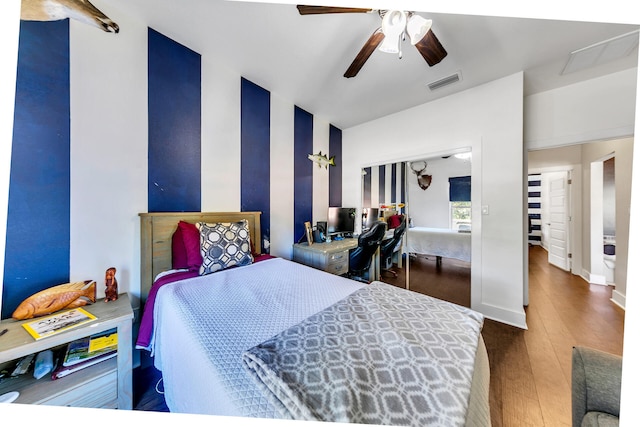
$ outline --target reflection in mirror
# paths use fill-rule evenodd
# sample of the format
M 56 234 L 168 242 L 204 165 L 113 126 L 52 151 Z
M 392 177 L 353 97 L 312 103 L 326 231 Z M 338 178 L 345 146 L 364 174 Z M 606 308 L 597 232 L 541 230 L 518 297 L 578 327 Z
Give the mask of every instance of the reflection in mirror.
M 471 151 L 442 156 L 424 158 L 363 168 L 362 178 L 362 203 L 363 225 L 368 222 L 374 209 L 378 209 L 378 217 L 388 223 L 389 230 L 393 228 L 389 220 L 395 214 L 405 215 L 406 229 L 397 253 L 389 266 L 381 263 L 381 280 L 392 284 L 470 307 L 471 265 Z M 391 268 L 394 274 L 386 273 Z

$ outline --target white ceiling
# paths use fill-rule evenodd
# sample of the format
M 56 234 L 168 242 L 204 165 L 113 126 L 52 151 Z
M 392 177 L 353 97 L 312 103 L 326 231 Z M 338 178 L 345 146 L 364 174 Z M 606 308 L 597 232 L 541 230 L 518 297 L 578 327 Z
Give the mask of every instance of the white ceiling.
M 343 129 L 458 92 L 523 70 L 525 95 L 539 92 L 638 66 L 638 46 L 626 57 L 581 71 L 561 75 L 571 52 L 639 29 L 640 25 L 447 14 L 416 11 L 422 16 L 433 20 L 433 31 L 449 54 L 438 64 L 430 68 L 419 53 L 408 41 L 404 42 L 403 57 L 375 51 L 355 78 L 346 79 L 343 74 L 370 35 L 381 25 L 378 13 L 361 14 L 299 15 L 294 4 L 252 3 L 241 1 L 203 0 L 95 0 L 94 4 L 117 22 L 120 14 L 133 15 L 152 28 L 206 56 L 208 61 L 219 61 L 260 86 Z M 431 92 L 426 84 L 460 71 L 462 81 Z

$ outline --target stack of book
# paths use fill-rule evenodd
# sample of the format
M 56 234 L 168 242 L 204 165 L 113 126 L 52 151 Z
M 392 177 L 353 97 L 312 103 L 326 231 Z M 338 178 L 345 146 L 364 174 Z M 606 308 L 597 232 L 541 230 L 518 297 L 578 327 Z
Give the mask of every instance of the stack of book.
M 63 357 L 57 368 L 52 372 L 52 379 L 58 379 L 72 373 L 96 364 L 116 356 L 117 352 L 117 332 L 112 332 L 107 334 L 103 334 L 87 337 L 68 343 Z

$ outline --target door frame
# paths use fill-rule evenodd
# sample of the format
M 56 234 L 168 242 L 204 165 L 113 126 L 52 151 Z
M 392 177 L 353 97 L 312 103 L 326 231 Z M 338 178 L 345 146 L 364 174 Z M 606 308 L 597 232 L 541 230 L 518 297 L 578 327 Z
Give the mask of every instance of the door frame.
M 533 174 L 539 173 L 562 172 L 567 172 L 571 183 L 567 189 L 569 204 L 568 211 L 570 218 L 567 234 L 567 251 L 572 255 L 569 261 L 570 267 L 570 272 L 575 275 L 582 275 L 582 235 L 581 230 L 582 224 L 580 212 L 582 201 L 581 190 L 582 192 L 582 168 L 580 164 L 566 165 L 528 169 L 528 173 Z
M 603 200 L 603 184 L 604 180 L 603 171 L 605 161 L 615 157 L 615 151 L 603 157 L 595 160 L 590 163 L 590 192 L 591 196 L 590 213 L 590 266 L 588 278 L 589 283 L 604 285 L 608 285 L 604 271 L 603 258 L 603 242 L 604 238 L 603 221 L 603 207 L 602 203 L 597 204 L 593 203 L 594 197 L 601 201 Z

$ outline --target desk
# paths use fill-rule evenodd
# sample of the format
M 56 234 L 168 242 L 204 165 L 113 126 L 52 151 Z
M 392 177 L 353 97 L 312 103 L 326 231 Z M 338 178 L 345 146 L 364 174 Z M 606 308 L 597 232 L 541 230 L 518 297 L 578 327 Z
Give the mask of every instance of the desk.
M 349 251 L 357 247 L 358 243 L 358 238 L 346 238 L 341 240 L 333 240 L 330 242 L 308 244 L 307 242 L 301 243 L 297 243 L 293 245 L 293 261 L 334 274 L 341 275 L 348 273 L 349 269 Z M 378 280 L 379 276 L 379 251 L 374 255 L 369 272 L 371 280 Z
M 293 244 L 293 261 L 297 262 L 334 274 L 340 275 L 348 273 L 349 269 L 349 250 L 357 247 L 358 241 L 354 238 L 348 238 L 341 240 L 334 240 L 330 242 L 308 244 L 308 242 Z

